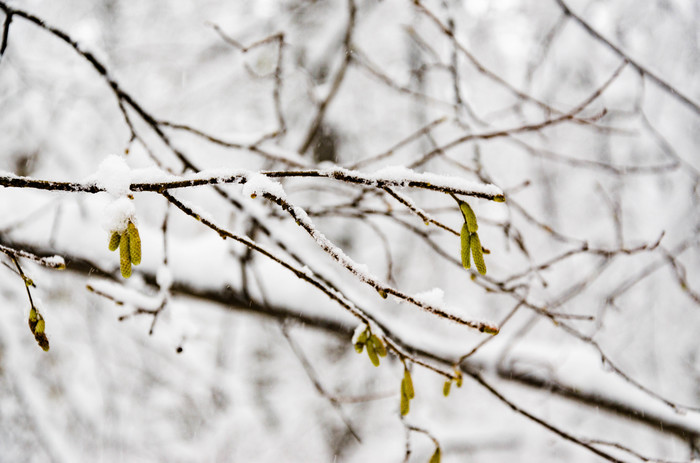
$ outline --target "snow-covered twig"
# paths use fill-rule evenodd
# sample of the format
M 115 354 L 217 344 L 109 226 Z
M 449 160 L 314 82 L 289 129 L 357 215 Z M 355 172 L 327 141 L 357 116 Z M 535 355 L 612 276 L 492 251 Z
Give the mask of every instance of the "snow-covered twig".
M 34 262 L 47 267 L 59 270 L 65 269 L 65 261 L 63 257 L 56 255 L 45 257 L 41 257 L 21 249 L 15 249 L 11 247 L 0 244 L 0 251 L 11 257 L 19 257 L 26 258 Z

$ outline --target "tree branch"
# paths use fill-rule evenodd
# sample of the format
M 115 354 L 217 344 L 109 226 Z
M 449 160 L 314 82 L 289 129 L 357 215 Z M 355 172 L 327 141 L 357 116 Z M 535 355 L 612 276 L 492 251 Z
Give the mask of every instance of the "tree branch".
M 574 385 L 567 385 L 529 373 L 525 373 L 511 365 L 503 365 L 494 370 L 473 357 L 461 364 L 461 368 L 464 373 L 474 377 L 477 371 L 486 370 L 496 375 L 500 381 L 511 382 L 580 403 L 594 410 L 601 410 L 643 425 L 657 432 L 674 436 L 684 441 L 695 441 L 700 439 L 700 430 L 689 422 L 683 424 L 684 415 L 677 415 L 677 419 L 672 420 L 660 415 L 654 416 L 648 412 L 598 393 L 592 393 Z M 265 304 L 242 295 L 242 293 L 228 286 L 220 288 L 212 287 L 204 288 L 176 279 L 171 287 L 173 296 L 192 298 L 220 305 L 227 310 L 273 319 L 284 324 L 297 324 L 308 328 L 322 331 L 332 336 L 347 340 L 349 349 L 352 335 L 355 327 L 338 319 L 308 314 L 295 307 Z M 105 278 L 119 282 L 119 272 L 106 270 L 96 263 L 85 257 L 62 252 L 66 260 L 66 270 L 76 275 Z M 455 364 L 454 360 L 441 356 L 405 341 L 386 327 L 382 327 L 386 334 L 412 356 L 422 358 L 447 370 L 451 369 Z M 28 243 L 8 240 L 0 234 L 0 240 L 8 246 L 40 256 L 52 255 L 57 252 Z M 142 271 L 140 273 L 148 285 L 157 288 L 156 278 L 155 274 Z

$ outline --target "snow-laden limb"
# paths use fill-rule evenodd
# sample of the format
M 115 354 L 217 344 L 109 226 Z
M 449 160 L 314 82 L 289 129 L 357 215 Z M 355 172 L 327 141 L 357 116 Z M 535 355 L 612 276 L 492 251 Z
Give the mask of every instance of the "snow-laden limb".
M 350 183 L 379 187 L 391 186 L 426 189 L 456 194 L 479 197 L 492 200 L 501 201 L 505 200 L 503 191 L 495 185 L 471 181 L 460 177 L 443 175 L 431 173 L 420 173 L 402 166 L 392 166 L 383 168 L 373 173 L 366 173 L 334 166 L 325 169 L 292 171 L 266 171 L 262 174 L 272 177 L 321 177 L 330 178 Z
M 504 200 L 503 191 L 493 185 L 473 182 L 457 177 L 419 173 L 403 167 L 385 168 L 373 174 L 369 174 L 334 167 L 326 169 L 301 171 L 279 171 L 257 172 L 240 169 L 229 170 L 221 169 L 200 172 L 183 176 L 181 180 L 172 179 L 173 175 L 151 168 L 142 171 L 119 169 L 120 174 L 112 178 L 103 174 L 108 180 L 99 181 L 92 178 L 81 184 L 49 181 L 56 187 L 51 189 L 70 189 L 78 185 L 74 191 L 98 192 L 149 191 L 163 193 L 172 189 L 227 183 L 251 184 L 243 191 L 252 196 L 260 195 L 276 203 L 292 217 L 316 242 L 323 250 L 360 280 L 372 287 L 382 296 L 390 294 L 435 315 L 489 334 L 498 334 L 498 327 L 491 323 L 464 319 L 441 308 L 421 301 L 382 282 L 364 265 L 355 262 L 316 228 L 304 209 L 288 202 L 283 187 L 271 178 L 294 177 L 325 177 L 347 182 L 384 188 L 388 186 L 424 188 L 447 193 L 469 195 L 500 201 Z M 127 176 L 138 177 L 142 182 L 129 184 L 127 189 L 125 180 Z M 125 213 L 112 214 L 117 226 L 122 223 Z M 198 220 L 204 219 L 200 214 L 193 213 Z M 39 188 L 46 185 L 46 181 L 40 181 Z M 26 186 L 31 179 L 22 178 Z M 102 173 L 106 169 L 102 167 L 97 171 Z M 215 227 L 221 234 L 225 230 Z M 214 224 L 209 218 L 204 218 L 209 223 Z M 187 210 L 194 211 L 189 206 Z
M 320 248 L 354 275 L 358 279 L 372 287 L 383 297 L 390 294 L 403 301 L 407 302 L 435 315 L 462 325 L 466 325 L 479 331 L 494 335 L 498 333 L 499 329 L 495 324 L 489 322 L 469 320 L 448 312 L 438 306 L 429 304 L 388 285 L 380 280 L 370 272 L 366 265 L 357 263 L 351 258 L 339 247 L 334 244 L 321 232 L 317 228 L 303 208 L 293 205 L 281 197 L 276 196 L 269 191 L 264 194 L 265 198 L 276 203 L 292 217 L 316 242 Z
M 269 171 L 256 172 L 243 169 L 226 169 L 206 170 L 178 177 L 153 167 L 142 169 L 121 170 L 122 176 L 100 175 L 101 170 L 81 182 L 56 181 L 11 175 L 0 175 L 0 186 L 15 188 L 30 188 L 54 191 L 85 192 L 89 193 L 108 192 L 159 192 L 174 189 L 208 185 L 246 183 L 257 174 L 271 178 L 287 178 L 296 177 L 327 178 L 353 184 L 357 184 L 381 188 L 391 187 L 419 188 L 448 193 L 478 197 L 498 201 L 505 201 L 504 191 L 494 185 L 470 181 L 460 177 L 418 172 L 400 166 L 382 169 L 372 174 L 335 167 L 325 169 Z M 127 185 L 124 180 L 128 177 L 131 182 Z
M 66 268 L 64 257 L 57 255 L 45 257 L 40 257 L 24 250 L 14 248 L 0 244 L 0 251 L 10 256 L 26 258 L 46 267 L 62 270 Z
M 323 279 L 311 274 L 306 266 L 299 267 L 292 264 L 281 258 L 260 244 L 246 237 L 240 236 L 230 232 L 218 226 L 214 222 L 195 210 L 193 207 L 187 205 L 167 192 L 163 192 L 162 195 L 176 207 L 186 214 L 194 218 L 216 232 L 224 239 L 230 238 L 267 257 L 293 273 L 302 280 L 307 282 L 321 291 L 344 308 L 351 314 L 365 323 L 369 323 L 369 319 L 366 314 L 350 301 L 338 290 Z M 268 192 L 265 196 L 269 196 Z

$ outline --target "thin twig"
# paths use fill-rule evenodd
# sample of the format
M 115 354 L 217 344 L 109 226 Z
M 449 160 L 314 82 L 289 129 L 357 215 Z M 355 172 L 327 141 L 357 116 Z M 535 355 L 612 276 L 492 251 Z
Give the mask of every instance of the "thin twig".
M 352 436 L 360 443 L 363 441 L 355 430 L 343 409 L 341 403 L 334 396 L 327 392 L 318 379 L 318 375 L 302 349 L 293 339 L 289 333 L 288 326 L 282 323 L 281 328 L 282 333 L 294 354 L 302 365 L 307 376 L 314 386 L 318 393 L 328 401 L 337 412 L 346 427 Z
M 577 23 L 590 35 L 597 40 L 605 45 L 616 54 L 627 62 L 639 72 L 650 79 L 669 95 L 682 103 L 698 115 L 700 115 L 700 106 L 673 86 L 662 79 L 645 67 L 640 64 L 603 36 L 578 15 L 573 12 L 563 0 L 555 0 L 567 16 L 571 18 Z
M 349 14 L 348 19 L 348 23 L 343 41 L 343 58 L 340 67 L 336 73 L 328 93 L 322 102 L 318 106 L 316 113 L 298 150 L 300 154 L 306 153 L 311 145 L 320 129 L 327 109 L 339 90 L 352 60 L 352 36 L 355 28 L 356 14 L 356 6 L 354 0 L 348 0 L 348 8 Z

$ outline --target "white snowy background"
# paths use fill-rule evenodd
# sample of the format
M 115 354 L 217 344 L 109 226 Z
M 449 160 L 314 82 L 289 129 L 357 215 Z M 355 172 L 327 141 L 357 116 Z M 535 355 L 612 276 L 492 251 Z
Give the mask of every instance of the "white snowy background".
M 260 151 L 221 146 L 193 133 L 161 125 L 171 143 L 202 171 L 182 178 L 246 177 L 249 183 L 220 186 L 244 208 L 238 210 L 207 185 L 170 191 L 204 218 L 292 262 L 280 242 L 310 266 L 301 271 L 322 273 L 398 338 L 435 358 L 421 358 L 444 369 L 491 336 L 440 318 L 392 296 L 383 299 L 363 280 L 374 279 L 458 317 L 501 325 L 501 332 L 462 364 L 519 408 L 574 437 L 621 461 L 694 461 L 700 440 L 700 296 L 700 112 L 629 64 L 577 117 L 542 128 L 461 142 L 422 161 L 424 155 L 461 137 L 539 124 L 574 109 L 603 86 L 624 61 L 565 14 L 556 0 L 426 0 L 422 9 L 409 0 L 89 1 L 0 1 L 2 5 L 29 13 L 64 32 L 105 66 L 110 77 L 156 120 L 185 125 L 228 142 L 246 146 L 279 129 L 280 113 L 287 131 L 259 143 Z M 20 176 L 101 186 L 108 190 L 97 194 L 0 187 L 0 243 L 45 255 L 65 256 L 69 269 L 60 272 L 20 258 L 52 346 L 43 353 L 26 326 L 30 306 L 24 284 L 7 255 L 0 256 L 0 462 L 428 462 L 437 445 L 421 429 L 438 441 L 444 462 L 590 462 L 606 460 L 512 409 L 469 375 L 444 398 L 444 377 L 419 365 L 411 365 L 416 394 L 406 418 L 398 412 L 403 365 L 391 353 L 378 368 L 352 348 L 351 335 L 359 321 L 324 294 L 272 260 L 222 237 L 151 191 L 124 198 L 130 183 L 178 180 L 184 165 L 131 107 L 126 109 L 141 140 L 134 143 L 114 92 L 92 65 L 65 42 L 15 13 L 0 66 L 0 178 Z M 700 1 L 568 0 L 567 6 L 639 65 L 696 103 L 700 101 Z M 461 267 L 459 237 L 425 221 L 381 190 L 332 178 L 342 168 L 368 181 L 412 179 L 488 193 L 506 192 L 506 203 L 465 196 L 477 214 L 488 273 L 484 278 Z M 119 257 L 107 249 L 110 232 L 123 217 L 135 217 L 143 244 L 143 262 L 128 281 L 119 276 Z M 407 203 L 457 231 L 464 222 L 454 199 L 442 192 L 395 186 Z M 321 132 L 304 155 L 298 152 L 344 61 L 349 3 L 356 5 L 348 68 L 324 115 Z M 274 92 L 279 43 L 273 40 L 243 53 L 221 34 L 246 46 L 283 32 L 278 112 Z M 255 171 L 317 169 L 331 178 L 268 178 Z M 285 199 L 318 234 L 314 239 L 264 193 Z M 287 318 L 255 314 L 265 305 L 286 310 Z M 251 216 L 271 230 L 274 240 L 252 227 Z M 79 266 L 70 259 L 88 261 L 109 275 Z M 436 22 L 453 29 L 461 51 Z M 405 140 L 390 156 L 364 163 Z M 156 309 L 166 303 L 157 318 L 135 311 Z M 320 248 L 328 239 L 336 259 Z M 434 120 L 431 130 L 406 140 Z

